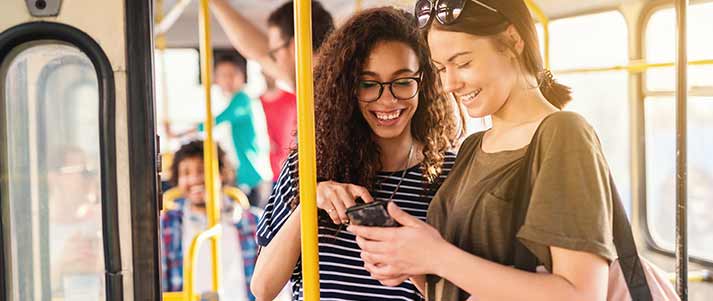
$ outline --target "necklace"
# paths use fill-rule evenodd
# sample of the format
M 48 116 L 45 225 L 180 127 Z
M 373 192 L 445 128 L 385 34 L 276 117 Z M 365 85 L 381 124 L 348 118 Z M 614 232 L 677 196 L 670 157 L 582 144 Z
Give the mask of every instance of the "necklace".
M 408 155 L 404 168 L 402 172 L 398 183 L 395 189 L 392 193 L 387 202 L 392 201 L 396 193 L 400 187 L 402 183 L 409 166 L 408 166 L 412 158 L 413 152 L 413 141 L 412 141 L 410 146 Z M 344 223 L 343 223 L 339 225 L 339 227 L 336 233 L 339 233 L 344 225 Z M 334 239 L 336 240 L 336 235 L 335 233 Z M 348 224 L 349 222 L 350 221 L 345 222 Z M 380 186 L 383 187 L 382 183 Z
M 409 166 L 409 164 L 412 158 L 413 150 L 413 140 L 410 146 L 408 156 L 403 170 L 400 177 L 399 182 L 398 182 L 396 187 L 389 198 L 387 202 L 393 200 L 393 198 L 400 187 L 402 183 Z

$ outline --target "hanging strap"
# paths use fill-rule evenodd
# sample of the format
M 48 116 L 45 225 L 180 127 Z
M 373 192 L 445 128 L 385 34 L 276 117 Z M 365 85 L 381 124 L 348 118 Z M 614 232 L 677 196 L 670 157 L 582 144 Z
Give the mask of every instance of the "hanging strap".
M 622 270 L 630 294 L 633 300 L 637 300 L 649 301 L 653 299 L 650 291 L 636 246 L 630 224 L 615 184 L 610 172 L 609 178 L 611 189 L 613 205 L 613 238 L 618 256 L 618 260 Z
M 652 297 L 635 243 L 630 224 L 610 172 L 609 181 L 611 189 L 613 208 L 613 239 L 622 271 L 632 300 L 639 301 L 651 301 Z M 538 262 L 536 257 L 516 236 L 519 229 L 524 225 L 531 198 L 532 186 L 532 169 L 535 162 L 534 154 L 541 125 L 548 118 L 545 118 L 536 131 L 530 143 L 521 168 L 518 182 L 521 192 L 520 197 L 514 205 L 512 228 L 513 229 L 514 251 L 513 260 L 515 268 L 531 272 L 535 272 Z

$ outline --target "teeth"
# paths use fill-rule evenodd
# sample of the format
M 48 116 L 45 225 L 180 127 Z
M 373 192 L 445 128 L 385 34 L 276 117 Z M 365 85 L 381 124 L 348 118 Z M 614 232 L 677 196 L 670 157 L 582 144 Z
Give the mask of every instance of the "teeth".
M 203 192 L 204 190 L 203 186 L 194 186 L 189 189 L 189 193 L 194 193 Z
M 479 89 L 475 91 L 461 96 L 461 100 L 464 101 L 469 101 L 473 99 L 478 96 L 481 91 L 481 89 Z
M 398 118 L 401 114 L 402 110 L 396 110 L 398 111 L 388 112 L 374 112 L 376 116 L 379 120 L 386 121 L 392 120 Z

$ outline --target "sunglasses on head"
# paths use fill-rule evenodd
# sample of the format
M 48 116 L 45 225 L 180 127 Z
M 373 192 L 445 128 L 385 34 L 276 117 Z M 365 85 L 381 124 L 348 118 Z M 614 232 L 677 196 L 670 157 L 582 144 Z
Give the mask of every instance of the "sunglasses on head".
M 432 17 L 435 12 L 435 18 L 441 25 L 449 25 L 455 23 L 461 14 L 467 1 L 470 1 L 495 13 L 499 13 L 496 9 L 484 3 L 477 0 L 420 0 L 416 2 L 414 13 L 417 19 L 419 28 L 422 29 L 426 27 L 431 21 Z

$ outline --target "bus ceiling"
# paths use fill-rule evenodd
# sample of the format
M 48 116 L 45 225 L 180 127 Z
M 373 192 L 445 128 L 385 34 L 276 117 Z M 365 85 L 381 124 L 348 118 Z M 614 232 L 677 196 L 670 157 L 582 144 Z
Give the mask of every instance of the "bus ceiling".
M 155 29 L 156 34 L 164 33 L 169 48 L 178 48 L 183 47 L 196 48 L 198 44 L 198 1 L 188 0 L 165 0 L 159 1 L 155 0 L 157 4 L 162 4 L 163 20 L 157 23 Z M 634 2 L 641 2 L 647 4 L 657 0 L 608 0 L 586 1 L 556 0 L 532 0 L 531 2 L 538 6 L 549 19 L 555 19 L 590 13 L 616 9 L 627 3 Z M 334 15 L 337 20 L 343 20 L 357 10 L 387 5 L 391 5 L 411 11 L 415 0 L 321 0 L 322 4 Z M 283 3 L 288 0 L 264 0 L 258 1 L 236 0 L 230 0 L 232 5 L 255 24 L 259 24 L 265 30 L 265 21 L 268 17 L 268 13 Z M 231 47 L 226 35 L 222 31 L 219 26 L 214 26 L 212 30 L 213 44 L 215 48 L 227 48 Z

